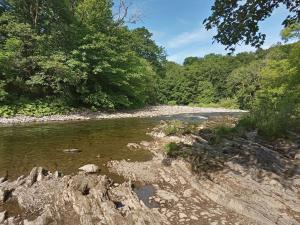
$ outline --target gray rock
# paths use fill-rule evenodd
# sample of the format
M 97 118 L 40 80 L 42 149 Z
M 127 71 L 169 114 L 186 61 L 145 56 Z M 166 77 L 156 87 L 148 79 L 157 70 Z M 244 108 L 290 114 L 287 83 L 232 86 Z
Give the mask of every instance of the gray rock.
M 99 171 L 99 167 L 93 164 L 89 164 L 84 166 L 79 168 L 79 170 L 83 171 L 87 173 L 97 173 Z
M 0 224 L 4 222 L 6 218 L 7 214 L 6 216 L 6 211 L 2 212 L 0 212 Z

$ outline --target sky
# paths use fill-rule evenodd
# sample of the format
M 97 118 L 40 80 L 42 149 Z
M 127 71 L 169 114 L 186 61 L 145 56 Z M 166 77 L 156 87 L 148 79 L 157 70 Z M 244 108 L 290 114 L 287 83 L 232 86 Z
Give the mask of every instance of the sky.
M 131 13 L 139 13 L 141 16 L 141 20 L 135 24 L 129 24 L 130 28 L 140 27 L 143 26 L 150 30 L 153 34 L 153 38 L 157 44 L 164 47 L 168 56 L 168 60 L 182 63 L 186 57 L 193 56 L 201 57 L 209 53 L 226 54 L 225 46 L 213 42 L 214 31 L 208 31 L 204 29 L 203 20 L 211 14 L 211 5 L 212 7 L 214 0 L 130 0 L 126 0 L 131 3 Z M 281 23 L 287 15 L 287 10 L 282 7 L 275 10 L 271 17 L 260 23 L 261 30 L 267 35 L 263 48 L 267 48 L 280 41 L 281 41 L 280 34 L 282 27 Z M 249 46 L 241 45 L 236 50 L 236 52 L 249 51 L 254 51 L 255 49 Z

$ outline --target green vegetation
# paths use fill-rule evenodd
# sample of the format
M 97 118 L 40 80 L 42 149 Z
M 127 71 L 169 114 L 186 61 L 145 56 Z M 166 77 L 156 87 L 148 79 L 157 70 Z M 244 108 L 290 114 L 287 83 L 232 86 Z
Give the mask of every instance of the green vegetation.
M 287 45 L 278 45 L 266 50 L 259 49 L 254 53 L 241 53 L 234 56 L 226 56 L 210 54 L 202 58 L 191 57 L 186 59 L 183 66 L 173 63 L 167 63 L 167 69 L 166 76 L 161 80 L 159 97 L 161 102 L 168 103 L 207 107 L 241 108 L 240 109 L 250 110 L 250 114 L 247 119 L 247 125 L 258 128 L 261 133 L 270 136 L 277 136 L 283 134 L 289 129 L 295 129 L 299 127 L 300 99 L 300 71 L 299 67 L 300 63 L 300 42 Z
M 181 135 L 193 133 L 196 129 L 196 124 L 190 123 L 185 123 L 181 121 L 177 120 L 167 121 L 162 127 L 162 131 L 168 136 L 173 135 Z
M 167 62 L 164 50 L 152 40 L 152 34 L 145 28 L 130 29 L 125 25 L 126 13 L 115 16 L 112 11 L 114 1 L 108 0 L 7 0 L 0 3 L 0 116 L 8 117 L 18 114 L 39 116 L 65 113 L 77 108 L 87 108 L 93 110 L 106 110 L 110 111 L 127 108 L 135 108 L 153 104 L 188 105 L 211 107 L 237 108 L 250 110 L 250 115 L 245 119 L 247 126 L 258 128 L 261 133 L 271 136 L 283 135 L 289 129 L 299 129 L 300 97 L 300 41 L 292 44 L 274 46 L 266 50 L 259 49 L 255 52 L 232 55 L 225 55 L 210 54 L 203 57 L 187 57 L 183 65 Z M 217 28 L 218 34 L 214 38 L 232 50 L 236 44 L 243 42 L 258 47 L 264 42 L 264 35 L 258 32 L 257 22 L 267 17 L 281 1 L 273 1 L 275 5 L 269 6 L 270 0 L 261 1 L 245 1 L 241 4 L 232 4 L 228 2 L 216 1 L 210 17 L 204 22 L 207 29 Z M 299 19 L 293 10 L 293 4 L 286 2 L 290 15 L 285 21 L 285 28 L 282 32 L 283 41 L 299 40 Z M 180 128 L 180 124 L 170 124 L 165 131 L 168 135 L 187 132 Z M 260 16 L 253 19 L 253 15 Z M 264 7 L 258 7 L 261 3 Z
M 171 142 L 167 144 L 164 147 L 164 149 L 166 153 L 169 157 L 176 157 L 178 152 L 179 150 L 180 152 L 180 148 L 178 144 L 174 142 Z
M 156 45 L 151 38 L 151 33 L 145 28 L 130 30 L 124 25 L 124 20 L 115 20 L 112 11 L 113 3 L 109 0 L 83 0 L 79 1 L 63 0 L 52 0 L 48 1 L 42 0 L 9 0 L 0 4 L 0 116 L 9 116 L 17 114 L 34 115 L 38 116 L 61 113 L 73 107 L 82 107 L 96 109 L 113 110 L 123 108 L 132 108 L 155 103 L 157 94 L 155 84 L 163 70 L 163 63 L 165 59 L 164 50 Z

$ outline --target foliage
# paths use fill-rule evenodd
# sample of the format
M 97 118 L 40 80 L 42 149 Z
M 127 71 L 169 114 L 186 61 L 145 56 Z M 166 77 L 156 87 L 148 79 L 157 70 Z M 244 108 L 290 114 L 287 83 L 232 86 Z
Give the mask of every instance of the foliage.
M 174 142 L 171 142 L 167 144 L 164 147 L 164 149 L 167 155 L 171 157 L 175 157 L 177 156 L 177 152 L 181 149 L 180 148 L 178 144 Z
M 281 35 L 283 40 L 287 42 L 288 40 L 293 39 L 300 39 L 300 23 L 294 23 L 292 24 L 291 24 L 284 29 L 282 30 Z
M 6 106 L 24 103 L 19 99 L 25 99 L 29 102 L 23 107 L 11 111 L 27 114 L 31 111 L 38 115 L 51 113 L 43 103 L 51 99 L 63 99 L 65 104 L 71 107 L 84 107 L 110 110 L 139 107 L 148 104 L 154 104 L 157 100 L 157 88 L 155 84 L 161 74 L 165 57 L 164 50 L 156 45 L 152 39 L 152 35 L 145 27 L 131 30 L 113 20 L 112 9 L 112 0 L 83 0 L 79 1 L 61 0 L 52 0 L 48 1 L 42 0 L 7 0 L 7 7 L 3 8 L 0 18 L 0 104 Z M 53 107 L 53 112 L 59 112 Z
M 195 129 L 195 124 L 191 123 L 187 124 L 179 120 L 171 120 L 173 121 L 168 121 L 163 127 L 162 131 L 168 136 L 173 135 L 182 135 L 192 133 L 194 132 L 196 128 Z
M 17 115 L 35 116 L 37 117 L 53 115 L 62 114 L 69 112 L 73 109 L 64 103 L 66 102 L 62 99 L 53 99 L 39 100 L 33 101 L 24 99 L 22 100 L 17 102 L 11 105 L 1 105 L 0 108 L 0 116 L 3 117 L 9 117 Z
M 182 121 L 176 120 L 172 120 L 174 121 L 166 122 L 168 123 L 164 126 L 163 131 L 166 135 L 173 135 L 178 134 L 180 130 L 184 128 L 184 125 Z
M 264 20 L 270 16 L 275 9 L 282 5 L 286 7 L 289 12 L 289 14 L 283 22 L 286 27 L 300 20 L 299 9 L 300 5 L 299 1 L 291 0 L 251 0 L 241 1 L 237 0 L 229 1 L 216 0 L 212 8 L 212 13 L 204 22 L 206 29 L 210 29 L 217 28 L 217 33 L 214 37 L 215 40 L 226 46 L 226 49 L 235 50 L 235 46 L 242 42 L 255 47 L 260 47 L 265 42 L 266 35 L 260 32 L 259 31 L 259 22 Z
M 252 116 L 257 128 L 263 133 L 269 136 L 277 136 L 280 134 L 285 133 L 288 129 L 292 129 L 296 125 L 299 118 L 300 112 L 300 77 L 299 62 L 293 62 L 295 58 L 290 59 L 277 60 L 269 60 L 266 66 L 262 71 L 262 81 L 261 83 L 262 87 L 257 94 L 252 112 Z M 299 42 L 291 54 L 299 54 L 300 50 Z

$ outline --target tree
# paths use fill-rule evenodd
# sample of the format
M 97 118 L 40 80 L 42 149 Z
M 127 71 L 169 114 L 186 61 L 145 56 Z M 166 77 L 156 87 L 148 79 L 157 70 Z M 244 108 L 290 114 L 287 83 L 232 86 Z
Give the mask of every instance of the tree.
M 226 46 L 226 49 L 233 51 L 235 50 L 235 46 L 242 42 L 246 44 L 258 48 L 264 43 L 266 35 L 259 31 L 259 22 L 264 20 L 270 16 L 275 9 L 282 5 L 283 5 L 288 9 L 290 13 L 283 22 L 283 26 L 287 27 L 292 24 L 299 22 L 300 18 L 300 0 L 247 0 L 243 1 L 239 0 L 216 0 L 212 8 L 212 15 L 205 19 L 204 22 L 206 29 L 210 29 L 217 28 L 217 34 L 213 37 L 216 41 Z
M 291 39 L 298 39 L 299 41 L 300 37 L 300 23 L 296 23 L 289 25 L 289 26 L 282 30 L 281 35 L 283 40 L 286 42 Z

